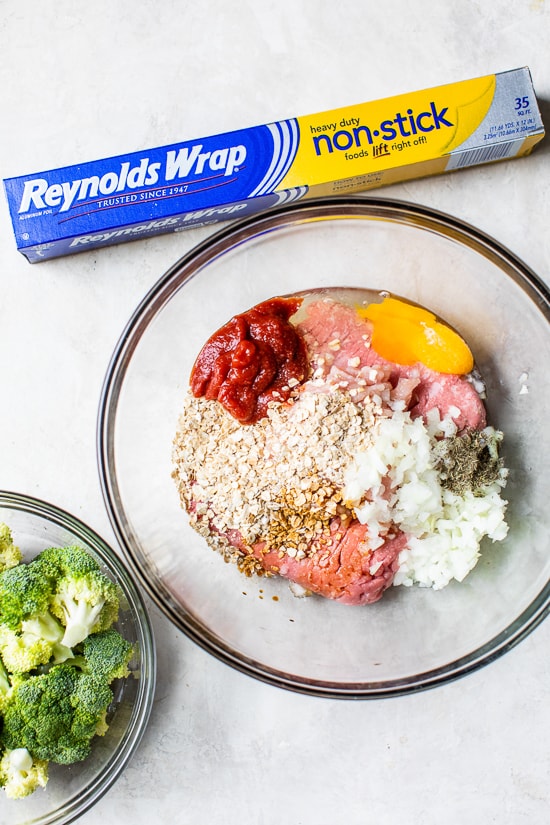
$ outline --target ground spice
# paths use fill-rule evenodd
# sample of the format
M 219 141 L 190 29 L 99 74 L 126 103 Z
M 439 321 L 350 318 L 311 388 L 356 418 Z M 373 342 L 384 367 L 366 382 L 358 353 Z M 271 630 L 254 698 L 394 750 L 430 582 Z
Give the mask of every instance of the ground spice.
M 442 486 L 459 496 L 470 490 L 476 495 L 483 495 L 486 486 L 495 482 L 499 477 L 503 464 L 498 451 L 503 434 L 490 428 L 480 431 L 472 430 L 444 439 L 438 443 L 435 449 L 435 468 L 440 474 Z

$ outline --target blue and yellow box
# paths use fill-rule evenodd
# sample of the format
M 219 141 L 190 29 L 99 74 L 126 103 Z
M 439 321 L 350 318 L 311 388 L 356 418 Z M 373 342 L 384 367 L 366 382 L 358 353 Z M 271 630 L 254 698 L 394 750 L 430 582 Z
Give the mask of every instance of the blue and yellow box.
M 409 179 L 526 155 L 545 134 L 528 67 L 510 71 L 333 110 L 58 169 L 4 180 L 18 250 L 33 262 L 134 239 L 240 217 L 298 199 L 363 191 Z

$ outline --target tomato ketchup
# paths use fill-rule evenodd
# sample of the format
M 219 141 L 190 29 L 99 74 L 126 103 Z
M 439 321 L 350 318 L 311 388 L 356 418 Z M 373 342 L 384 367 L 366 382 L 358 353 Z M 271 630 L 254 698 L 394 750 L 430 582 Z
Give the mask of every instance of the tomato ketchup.
M 191 373 L 190 386 L 195 397 L 203 396 L 210 400 L 218 400 L 231 415 L 243 424 L 254 423 L 265 416 L 270 402 L 287 400 L 293 388 L 308 378 L 308 360 L 306 346 L 301 336 L 289 320 L 298 309 L 303 299 L 278 297 L 259 304 L 247 311 L 234 317 L 210 337 L 197 357 Z

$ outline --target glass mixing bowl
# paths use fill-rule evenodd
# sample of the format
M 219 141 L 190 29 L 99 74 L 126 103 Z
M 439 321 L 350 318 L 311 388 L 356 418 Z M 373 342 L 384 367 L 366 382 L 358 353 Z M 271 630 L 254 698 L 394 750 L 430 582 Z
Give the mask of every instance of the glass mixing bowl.
M 0 821 L 12 825 L 63 825 L 76 819 L 87 811 L 105 794 L 121 773 L 137 748 L 148 721 L 154 697 L 156 670 L 156 652 L 151 624 L 142 598 L 131 575 L 113 551 L 89 528 L 73 516 L 44 501 L 10 492 L 0 491 L 0 520 L 11 528 L 14 540 L 21 550 L 26 562 L 47 547 L 77 544 L 96 559 L 104 573 L 117 583 L 122 592 L 119 619 L 115 626 L 124 637 L 136 645 L 136 654 L 129 664 L 132 675 L 126 679 L 113 682 L 114 698 L 107 715 L 109 727 L 105 735 L 94 740 L 90 756 L 82 762 L 69 766 L 49 765 L 49 782 L 44 789 L 38 788 L 33 794 L 23 799 L 11 800 L 0 789 Z
M 98 457 L 104 497 L 113 526 L 131 566 L 152 598 L 177 627 L 219 659 L 257 678 L 288 689 L 333 697 L 378 697 L 407 693 L 449 681 L 489 662 L 521 640 L 548 612 L 550 559 L 550 511 L 547 505 L 550 387 L 545 373 L 550 362 L 549 293 L 541 281 L 507 250 L 472 227 L 425 208 L 382 199 L 342 197 L 293 204 L 227 226 L 184 256 L 161 278 L 137 308 L 120 339 L 108 368 L 98 418 Z M 489 421 L 505 432 L 504 455 L 510 474 L 507 489 L 509 534 L 505 542 L 484 544 L 481 561 L 465 581 L 440 590 L 394 587 L 376 605 L 352 608 L 317 597 L 296 599 L 283 579 L 245 578 L 234 565 L 224 563 L 189 526 L 171 477 L 171 445 L 193 361 L 209 335 L 235 314 L 273 296 L 326 287 L 348 287 L 391 292 L 428 307 L 464 334 L 487 384 Z

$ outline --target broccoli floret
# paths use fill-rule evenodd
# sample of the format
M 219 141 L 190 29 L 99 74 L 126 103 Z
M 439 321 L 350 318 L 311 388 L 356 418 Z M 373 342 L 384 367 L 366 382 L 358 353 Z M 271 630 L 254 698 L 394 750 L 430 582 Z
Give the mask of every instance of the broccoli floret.
M 106 717 L 107 707 L 113 695 L 104 689 L 115 680 L 127 678 L 130 674 L 129 663 L 134 653 L 134 645 L 124 638 L 113 627 L 105 631 L 100 631 L 91 635 L 73 652 L 69 650 L 70 657 L 64 660 L 66 664 L 78 670 L 88 678 L 81 680 L 76 697 L 82 701 L 81 719 L 87 719 L 86 714 L 91 714 L 90 729 L 95 729 L 95 735 L 103 736 L 109 728 Z M 39 670 L 45 673 L 54 666 L 54 662 Z
M 0 523 L 0 571 L 17 566 L 22 561 L 22 555 L 19 547 L 15 546 L 10 528 L 4 523 Z
M 47 566 L 56 571 L 58 576 L 69 573 L 76 575 L 82 575 L 100 569 L 98 562 L 86 551 L 82 548 L 76 545 L 72 545 L 64 547 L 51 547 L 44 550 L 36 557 L 34 561 Z
M 25 797 L 31 794 L 39 787 L 45 787 L 48 780 L 48 762 L 44 760 L 34 759 L 26 748 L 6 749 L 0 760 L 0 782 L 8 798 L 17 799 Z
M 55 584 L 59 575 L 59 571 L 49 564 L 41 564 L 38 555 L 34 560 L 26 564 L 19 564 L 0 573 L 0 623 L 14 630 L 19 630 L 22 621 L 46 613 L 53 595 Z
M 100 569 L 94 558 L 80 547 L 71 546 L 63 548 L 47 548 L 28 564 L 20 564 L 0 574 L 0 623 L 20 633 L 22 621 L 40 616 L 50 611 L 59 619 L 66 629 L 60 643 L 70 649 L 91 633 L 106 629 L 117 620 L 119 605 L 119 589 Z
M 119 591 L 115 584 L 103 574 L 94 558 L 81 548 L 72 546 L 64 548 L 47 548 L 27 564 L 21 564 L 0 574 L 0 650 L 9 671 L 29 670 L 48 661 L 53 656 L 54 661 L 60 662 L 70 656 L 70 649 L 92 633 L 110 627 L 118 617 Z M 60 635 L 59 628 L 51 613 L 58 618 L 64 627 Z
M 7 668 L 10 673 L 23 673 L 31 670 L 39 665 L 44 664 L 55 654 L 58 660 L 61 654 L 56 651 L 64 635 L 64 628 L 51 614 L 46 611 L 44 613 L 29 617 L 21 622 L 18 629 L 14 630 L 6 625 L 0 623 L 0 653 Z
M 116 585 L 101 571 L 97 562 L 84 550 L 76 545 L 63 548 L 50 548 L 42 552 L 37 558 L 41 563 L 57 569 L 59 573 L 49 605 L 51 611 L 66 628 L 61 643 L 70 649 L 82 641 L 90 634 L 109 628 L 117 620 L 119 605 L 119 591 Z
M 60 571 L 48 563 L 42 564 L 37 556 L 32 562 L 7 569 L 0 574 L 0 654 L 8 671 L 12 673 L 25 672 L 48 661 L 52 655 L 55 645 L 61 642 L 65 630 L 49 611 L 49 604 L 53 596 L 56 579 Z
M 71 648 L 83 641 L 91 634 L 108 628 L 118 619 L 119 593 L 117 586 L 105 575 L 99 571 L 94 571 L 81 575 L 68 573 L 59 581 L 49 609 L 57 616 L 65 627 L 65 632 L 61 641 L 63 645 Z
M 92 739 L 95 735 L 104 735 L 108 728 L 106 721 L 107 710 L 113 698 L 113 694 L 107 683 L 97 679 L 93 676 L 85 673 L 81 673 L 77 683 L 73 699 L 75 710 L 75 714 L 72 731 L 75 736 Z
M 92 739 L 97 732 L 102 730 L 106 711 L 113 698 L 112 690 L 104 683 L 65 663 L 51 667 L 46 673 L 29 677 L 14 688 L 9 702 L 4 712 L 4 722 L 0 740 L 6 749 L 25 747 L 36 758 L 61 764 L 71 764 L 85 759 L 90 752 Z
M 82 644 L 82 657 L 80 657 L 80 666 L 83 671 L 104 682 L 109 685 L 114 679 L 127 678 L 130 674 L 128 666 L 134 651 L 133 645 L 112 627 L 110 629 L 90 635 Z

